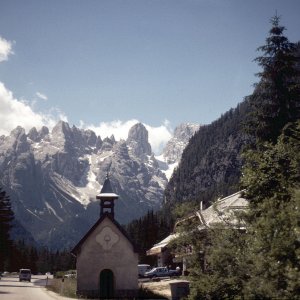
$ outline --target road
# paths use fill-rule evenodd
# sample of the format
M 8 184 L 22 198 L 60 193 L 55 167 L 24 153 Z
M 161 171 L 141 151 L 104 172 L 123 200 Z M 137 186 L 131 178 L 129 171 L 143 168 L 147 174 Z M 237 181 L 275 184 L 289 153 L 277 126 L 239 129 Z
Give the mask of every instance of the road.
M 61 297 L 56 294 L 45 289 L 46 281 L 46 275 L 36 275 L 38 276 L 33 275 L 31 282 L 19 282 L 18 276 L 7 276 L 3 277 L 0 281 L 0 300 L 41 300 L 70 299 L 68 298 Z
M 3 300 L 72 300 L 69 298 L 63 297 L 46 289 L 46 275 L 33 275 L 31 282 L 19 282 L 18 276 L 16 275 L 14 276 L 7 276 L 3 277 L 0 281 L 0 299 Z M 171 295 L 169 283 L 174 281 L 178 281 L 178 279 L 174 280 L 169 278 L 159 278 L 154 281 L 147 279 L 140 279 L 138 284 L 155 292 L 163 295 L 170 299 Z

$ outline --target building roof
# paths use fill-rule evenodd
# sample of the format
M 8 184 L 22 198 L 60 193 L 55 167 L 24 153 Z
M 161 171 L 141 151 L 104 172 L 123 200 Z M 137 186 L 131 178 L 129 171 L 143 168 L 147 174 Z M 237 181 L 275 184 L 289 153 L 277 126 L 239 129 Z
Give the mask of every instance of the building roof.
M 98 200 L 100 197 L 103 198 L 118 198 L 119 196 L 113 192 L 113 191 L 108 174 L 107 175 L 102 188 L 99 195 L 97 195 Z
M 176 224 L 178 225 L 188 219 L 193 218 L 197 218 L 199 221 L 198 229 L 201 230 L 208 228 L 214 225 L 219 224 L 238 225 L 240 229 L 244 225 L 239 223 L 236 212 L 245 210 L 248 206 L 248 201 L 242 197 L 243 191 L 239 191 L 239 192 L 218 200 L 212 205 L 206 209 L 202 210 L 198 210 L 191 214 L 179 220 Z M 167 246 L 172 240 L 178 237 L 179 233 L 173 233 L 155 245 L 147 251 L 147 255 L 155 255 L 161 253 Z
M 161 253 L 168 244 L 178 236 L 178 234 L 174 233 L 176 234 L 171 234 L 161 241 L 153 246 L 150 250 L 147 251 L 147 255 L 155 255 Z
M 104 213 L 98 220 L 83 237 L 75 246 L 71 251 L 71 255 L 72 253 L 75 257 L 79 251 L 81 247 L 93 231 L 97 228 L 100 223 L 102 223 L 105 218 L 108 218 L 118 229 L 123 235 L 130 243 L 133 246 L 134 252 L 138 253 L 138 249 L 134 243 L 132 242 L 127 233 L 115 219 L 108 213 Z
M 241 196 L 243 191 L 239 191 L 239 192 L 218 200 L 211 206 L 204 210 L 199 210 L 194 213 L 199 219 L 200 225 L 199 223 L 198 229 L 202 229 L 210 227 L 217 224 L 237 225 L 239 222 L 239 226 L 241 225 L 238 219 L 237 212 L 245 210 L 248 206 L 248 201 Z

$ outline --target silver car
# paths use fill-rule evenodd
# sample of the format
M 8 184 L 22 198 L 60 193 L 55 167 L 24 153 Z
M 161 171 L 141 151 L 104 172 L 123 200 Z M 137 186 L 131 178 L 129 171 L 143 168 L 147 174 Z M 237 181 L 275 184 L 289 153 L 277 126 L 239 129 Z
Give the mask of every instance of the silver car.
M 31 279 L 31 270 L 29 269 L 20 269 L 19 274 L 19 281 L 24 281 L 22 280 L 29 281 L 30 283 Z

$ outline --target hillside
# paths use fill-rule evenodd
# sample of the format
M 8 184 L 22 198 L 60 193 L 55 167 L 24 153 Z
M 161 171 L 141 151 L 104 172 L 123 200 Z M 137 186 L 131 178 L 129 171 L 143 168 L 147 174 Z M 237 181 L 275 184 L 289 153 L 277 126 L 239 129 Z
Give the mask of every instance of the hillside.
M 198 132 L 193 136 L 183 152 L 180 164 L 173 174 L 165 190 L 166 203 L 171 206 L 175 203 L 187 201 L 202 201 L 205 205 L 219 197 L 228 195 L 239 190 L 239 182 L 241 174 L 242 161 L 241 154 L 243 147 L 250 143 L 254 142 L 253 137 L 260 131 L 262 136 L 265 135 L 267 130 L 271 131 L 280 125 L 278 131 L 284 126 L 276 118 L 276 122 L 272 122 L 280 106 L 276 107 L 268 107 L 264 113 L 265 119 L 258 120 L 253 118 L 252 112 L 260 109 L 264 102 L 263 95 L 267 94 L 270 88 L 262 78 L 256 86 L 252 95 L 248 96 L 236 108 L 231 109 L 209 125 L 201 126 Z M 299 76 L 300 64 L 299 65 L 300 49 L 300 41 L 293 45 L 293 54 L 289 58 L 295 60 L 295 72 L 290 70 L 288 74 L 293 74 L 293 80 Z M 291 114 L 296 115 L 290 120 L 295 120 L 299 114 L 299 104 L 294 104 L 290 110 Z M 299 84 L 292 90 L 295 94 L 293 99 L 298 99 L 299 91 Z M 270 128 L 264 127 L 263 123 L 271 123 Z M 246 133 L 245 127 L 247 127 L 248 136 Z M 270 95 L 271 99 L 276 96 Z M 283 67 L 279 64 L 278 68 Z
M 242 160 L 240 155 L 243 148 L 249 141 L 249 137 L 244 132 L 243 127 L 246 117 L 250 109 L 249 102 L 246 100 L 233 109 L 228 111 L 218 119 L 209 125 L 201 126 L 198 132 L 191 138 L 189 143 L 183 152 L 180 164 L 173 174 L 165 190 L 166 202 L 170 205 L 179 202 L 190 201 L 194 200 L 201 201 L 206 204 L 218 197 L 225 196 L 238 190 L 238 185 L 241 172 Z

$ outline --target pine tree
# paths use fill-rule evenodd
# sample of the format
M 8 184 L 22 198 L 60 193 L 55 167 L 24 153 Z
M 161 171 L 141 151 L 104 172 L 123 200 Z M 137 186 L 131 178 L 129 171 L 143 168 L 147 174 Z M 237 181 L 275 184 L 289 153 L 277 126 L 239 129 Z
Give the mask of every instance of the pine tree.
M 300 245 L 299 240 L 300 222 L 299 201 L 300 167 L 300 116 L 299 55 L 295 45 L 289 42 L 283 34 L 285 28 L 279 25 L 279 17 L 275 16 L 271 21 L 272 25 L 269 36 L 266 41 L 266 45 L 259 48 L 265 54 L 255 60 L 264 70 L 257 75 L 262 78 L 250 100 L 254 110 L 252 125 L 257 140 L 255 150 L 248 150 L 244 155 L 245 163 L 243 169 L 242 185 L 246 190 L 246 197 L 249 201 L 249 211 L 246 218 L 247 224 L 247 256 L 249 260 L 248 268 L 249 278 L 244 284 L 243 297 L 254 299 L 293 299 L 298 297 L 300 290 Z
M 194 257 L 190 271 L 190 277 L 192 284 L 191 292 L 189 299 L 197 300 L 198 299 L 227 299 L 242 298 L 244 285 L 248 278 L 248 263 L 247 256 L 245 255 L 247 247 L 247 240 L 244 232 L 235 228 L 230 227 L 219 224 L 208 230 L 205 239 L 202 236 L 202 247 L 203 255 L 201 256 L 202 251 L 198 251 L 198 257 Z
M 249 211 L 246 219 L 248 223 L 247 229 L 248 247 L 248 257 L 251 262 L 249 266 L 249 279 L 245 287 L 244 292 L 247 298 L 272 299 L 294 299 L 300 294 L 300 244 L 299 240 L 300 224 L 300 199 L 299 195 L 300 175 L 300 121 L 289 124 L 284 128 L 283 133 L 279 138 L 277 144 L 264 144 L 264 150 L 247 152 L 244 170 L 243 184 L 247 191 L 246 196 L 250 203 Z
M 262 51 L 263 55 L 256 58 L 255 60 L 262 69 L 262 71 L 256 75 L 260 77 L 260 82 L 256 85 L 256 90 L 250 98 L 250 102 L 254 110 L 249 126 L 250 132 L 256 136 L 259 141 L 267 141 L 275 143 L 284 125 L 290 122 L 294 122 L 300 118 L 300 102 L 299 67 L 297 68 L 299 61 L 296 44 L 291 43 L 283 33 L 285 28 L 279 25 L 280 18 L 276 15 L 271 20 L 272 27 L 266 40 L 266 44 L 258 48 L 258 51 Z
M 250 203 L 250 208 L 254 211 L 256 207 L 266 199 L 276 197 L 279 201 L 286 202 L 291 199 L 291 193 L 290 188 L 297 188 L 297 186 L 300 182 L 300 158 L 299 154 L 300 144 L 300 121 L 294 123 L 290 123 L 285 126 L 283 130 L 283 134 L 279 137 L 277 144 L 266 143 L 258 150 L 248 150 L 244 155 L 245 161 L 243 169 L 242 185 L 247 191 L 246 196 Z
M 0 270 L 3 270 L 5 268 L 9 269 L 9 261 L 10 255 L 12 248 L 12 242 L 10 236 L 10 231 L 12 227 L 12 222 L 14 218 L 14 214 L 11 208 L 11 205 L 10 200 L 8 196 L 6 196 L 6 192 L 4 191 L 0 188 Z
M 168 235 L 172 229 L 173 225 L 169 212 L 168 218 L 165 216 L 166 212 L 164 211 L 159 211 L 154 213 L 153 211 L 148 211 L 146 215 L 136 220 L 134 220 L 127 224 L 125 229 L 131 239 L 135 245 L 138 245 L 139 255 L 139 261 L 143 263 L 148 263 L 152 265 L 156 264 L 156 259 L 152 256 L 147 256 L 146 251 L 150 249 L 154 244 L 160 241 Z
M 245 254 L 247 247 L 247 241 L 244 230 L 238 229 L 245 225 L 236 223 L 235 226 L 228 224 L 215 224 L 209 228 L 202 230 L 198 230 L 199 226 L 199 222 L 198 217 L 192 218 L 193 214 L 187 214 L 190 216 L 183 219 L 175 232 L 179 235 L 171 243 L 174 252 L 177 256 L 185 258 L 187 265 L 191 290 L 188 299 L 196 300 L 201 299 L 232 299 L 241 296 L 245 282 L 248 276 L 247 267 L 248 260 Z M 185 205 L 178 208 L 182 212 L 190 209 Z M 243 221 L 241 217 L 236 214 L 237 220 Z

